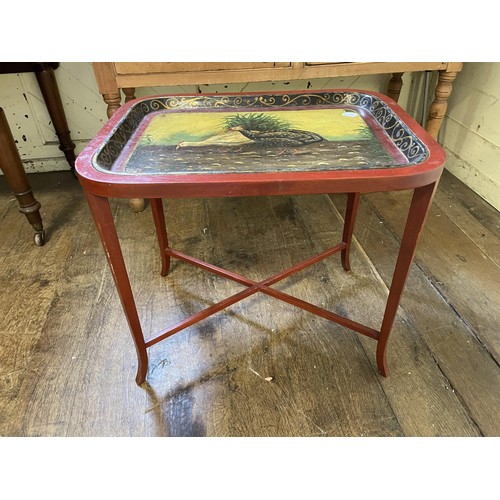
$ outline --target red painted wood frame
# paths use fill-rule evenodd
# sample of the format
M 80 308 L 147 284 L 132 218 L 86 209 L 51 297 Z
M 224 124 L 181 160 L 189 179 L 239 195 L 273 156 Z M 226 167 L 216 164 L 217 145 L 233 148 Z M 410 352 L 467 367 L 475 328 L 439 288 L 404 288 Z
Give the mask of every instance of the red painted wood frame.
M 377 93 L 349 89 L 345 92 L 361 92 L 376 97 L 388 105 L 409 130 L 415 134 L 428 150 L 428 157 L 419 164 L 379 169 L 296 172 L 163 174 L 119 174 L 96 169 L 92 162 L 93 156 L 130 108 L 142 99 L 132 100 L 120 108 L 77 158 L 76 170 L 88 202 L 109 263 L 136 348 L 138 359 L 136 381 L 138 385 L 145 383 L 148 367 L 148 348 L 187 327 L 257 292 L 261 292 L 296 306 L 377 340 L 376 360 L 378 369 L 383 376 L 388 376 L 386 347 L 419 238 L 443 168 L 445 157 L 444 151 L 431 136 L 392 99 Z M 326 193 L 347 193 L 348 197 L 342 242 L 320 254 L 259 282 L 247 278 L 183 254 L 171 248 L 168 241 L 162 202 L 163 198 L 261 196 Z M 347 272 L 350 268 L 349 254 L 360 193 L 378 192 L 414 189 L 380 330 L 376 330 L 272 288 L 273 284 L 335 253 L 340 252 L 342 265 Z M 189 317 L 145 340 L 110 208 L 108 198 L 145 198 L 150 199 L 162 260 L 161 275 L 168 274 L 171 256 L 244 285 L 246 289 Z

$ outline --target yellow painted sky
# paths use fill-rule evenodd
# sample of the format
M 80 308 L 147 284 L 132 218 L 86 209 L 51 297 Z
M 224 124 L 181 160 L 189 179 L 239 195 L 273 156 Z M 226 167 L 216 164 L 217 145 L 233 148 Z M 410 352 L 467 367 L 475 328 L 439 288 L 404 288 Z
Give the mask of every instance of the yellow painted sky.
M 180 141 L 206 138 L 224 131 L 225 118 L 238 113 L 234 112 L 197 112 L 195 113 L 171 113 L 155 115 L 148 125 L 143 136 L 142 143 L 147 142 L 161 144 L 176 144 Z M 266 113 L 289 123 L 291 128 L 316 132 L 328 140 L 339 140 L 356 137 L 362 131 L 367 129 L 367 125 L 359 115 L 342 109 L 325 109 L 323 110 L 279 111 L 263 111 Z M 246 111 L 239 114 L 246 114 Z

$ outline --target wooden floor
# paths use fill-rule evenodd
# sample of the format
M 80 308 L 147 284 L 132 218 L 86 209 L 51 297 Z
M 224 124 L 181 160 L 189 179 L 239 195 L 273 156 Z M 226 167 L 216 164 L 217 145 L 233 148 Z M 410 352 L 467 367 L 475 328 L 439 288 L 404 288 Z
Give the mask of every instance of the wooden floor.
M 109 268 L 77 180 L 68 172 L 30 175 L 35 195 L 40 202 L 48 240 L 43 248 L 34 246 L 32 230 L 2 179 L 0 185 L 0 436 L 500 436 L 500 268 L 500 214 L 449 173 L 443 175 L 410 275 L 388 348 L 390 376 L 383 379 L 376 371 L 373 340 L 259 293 L 151 348 L 147 386 L 135 386 L 136 355 Z M 340 241 L 345 195 L 288 197 L 168 200 L 164 204 L 172 247 L 257 280 L 265 278 Z M 350 273 L 343 272 L 338 254 L 280 283 L 275 287 L 378 329 L 410 199 L 410 192 L 363 195 L 356 226 Z M 177 261 L 166 279 L 159 275 L 160 260 L 149 206 L 142 214 L 133 213 L 124 199 L 111 201 L 143 326 L 147 335 L 241 289 L 241 286 Z

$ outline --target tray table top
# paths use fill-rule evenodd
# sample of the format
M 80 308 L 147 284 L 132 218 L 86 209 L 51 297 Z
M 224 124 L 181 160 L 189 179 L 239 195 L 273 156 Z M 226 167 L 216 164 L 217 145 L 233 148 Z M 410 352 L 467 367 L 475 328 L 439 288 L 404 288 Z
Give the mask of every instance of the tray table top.
M 81 181 L 100 182 L 117 185 L 150 184 L 162 185 L 175 184 L 185 185 L 198 182 L 233 183 L 246 182 L 251 179 L 260 183 L 292 180 L 375 179 L 413 176 L 438 170 L 444 161 L 444 153 L 438 144 L 392 100 L 378 93 L 350 90 L 313 91 L 315 92 L 212 94 L 161 96 L 136 99 L 121 107 L 77 159 L 76 169 Z

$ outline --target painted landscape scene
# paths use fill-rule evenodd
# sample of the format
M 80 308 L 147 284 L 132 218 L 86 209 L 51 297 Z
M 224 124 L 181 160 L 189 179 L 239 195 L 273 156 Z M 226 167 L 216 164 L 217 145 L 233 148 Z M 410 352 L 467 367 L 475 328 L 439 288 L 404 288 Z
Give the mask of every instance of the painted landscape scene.
M 159 174 L 176 173 L 241 172 L 314 171 L 348 169 L 384 168 L 395 165 L 395 161 L 372 132 L 363 118 L 353 109 L 335 109 L 281 111 L 156 113 L 131 142 L 133 146 L 118 160 L 118 168 L 128 173 Z

